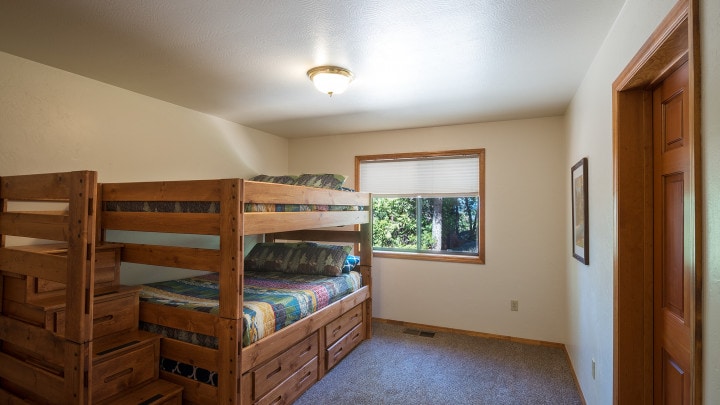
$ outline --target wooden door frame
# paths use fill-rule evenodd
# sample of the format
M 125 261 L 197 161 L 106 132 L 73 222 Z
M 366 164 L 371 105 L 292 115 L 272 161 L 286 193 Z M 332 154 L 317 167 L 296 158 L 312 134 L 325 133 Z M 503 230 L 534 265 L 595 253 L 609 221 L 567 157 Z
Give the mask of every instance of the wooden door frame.
M 667 77 L 672 71 L 687 61 L 689 65 L 690 161 L 690 195 L 686 195 L 686 215 L 689 221 L 684 244 L 686 265 L 690 268 L 693 294 L 690 300 L 692 353 L 691 403 L 702 403 L 701 323 L 702 317 L 701 219 L 700 198 L 700 62 L 698 20 L 698 0 L 680 0 L 674 7 L 613 83 L 614 226 L 614 361 L 613 396 L 615 404 L 652 404 L 653 398 L 653 181 L 652 116 L 652 88 Z

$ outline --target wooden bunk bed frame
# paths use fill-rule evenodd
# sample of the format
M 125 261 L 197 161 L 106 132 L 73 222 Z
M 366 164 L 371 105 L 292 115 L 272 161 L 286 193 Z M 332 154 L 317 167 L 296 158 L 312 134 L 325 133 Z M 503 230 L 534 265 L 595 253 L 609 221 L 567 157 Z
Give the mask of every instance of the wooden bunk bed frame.
M 231 179 L 204 180 L 100 184 L 98 191 L 100 206 L 107 202 L 129 201 L 158 202 L 201 201 L 219 203 L 219 213 L 119 212 L 100 210 L 97 235 L 102 239 L 108 230 L 211 235 L 219 236 L 219 249 L 209 249 L 124 243 L 122 262 L 215 272 L 219 274 L 219 315 L 171 308 L 151 303 L 140 303 L 140 321 L 216 337 L 219 348 L 213 349 L 166 338 L 162 340 L 160 356 L 218 372 L 217 388 L 167 372 L 161 372 L 161 377 L 184 387 L 183 402 L 198 404 L 290 404 L 360 342 L 371 336 L 371 206 L 369 194 Z M 315 313 L 246 347 L 242 347 L 244 239 L 245 235 L 265 235 L 266 240 L 303 240 L 354 243 L 359 249 L 363 287 Z M 245 203 L 274 204 L 318 204 L 360 206 L 364 209 L 355 211 L 267 212 L 245 212 Z M 311 230 L 359 224 L 354 230 Z

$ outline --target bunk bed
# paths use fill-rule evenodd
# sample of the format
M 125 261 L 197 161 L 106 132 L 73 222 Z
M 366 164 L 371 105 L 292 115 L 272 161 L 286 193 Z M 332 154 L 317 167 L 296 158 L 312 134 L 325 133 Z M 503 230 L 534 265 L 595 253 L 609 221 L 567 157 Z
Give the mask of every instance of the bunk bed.
M 122 262 L 201 271 L 201 283 L 212 283 L 217 290 L 217 303 L 211 311 L 197 311 L 148 299 L 140 302 L 140 320 L 143 325 L 209 337 L 215 343 L 208 345 L 170 335 L 162 338 L 160 357 L 165 361 L 193 368 L 190 377 L 161 369 L 161 378 L 183 386 L 183 402 L 195 404 L 219 403 L 228 404 L 275 404 L 292 402 L 363 340 L 371 336 L 371 294 L 370 195 L 365 193 L 236 179 L 222 179 L 100 184 L 98 189 L 99 215 L 97 234 L 103 242 L 109 234 L 129 231 L 134 233 L 208 235 L 219 238 L 217 249 L 174 246 L 171 237 L 159 242 L 154 237 L 152 245 L 123 241 Z M 263 235 L 265 242 L 294 241 L 309 241 L 353 246 L 360 259 L 361 284 L 354 291 L 328 302 L 326 306 L 261 339 L 243 342 L 243 332 L 246 236 Z M 216 377 L 211 383 L 197 380 L 196 369 Z

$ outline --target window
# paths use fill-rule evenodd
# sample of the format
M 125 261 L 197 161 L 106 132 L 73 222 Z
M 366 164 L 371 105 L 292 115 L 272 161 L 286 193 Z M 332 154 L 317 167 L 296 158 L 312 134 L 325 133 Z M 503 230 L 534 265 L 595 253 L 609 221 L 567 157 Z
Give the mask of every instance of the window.
M 454 151 L 360 156 L 356 157 L 356 168 L 359 190 L 372 193 L 373 201 L 373 249 L 375 256 L 460 262 L 484 263 L 484 149 Z

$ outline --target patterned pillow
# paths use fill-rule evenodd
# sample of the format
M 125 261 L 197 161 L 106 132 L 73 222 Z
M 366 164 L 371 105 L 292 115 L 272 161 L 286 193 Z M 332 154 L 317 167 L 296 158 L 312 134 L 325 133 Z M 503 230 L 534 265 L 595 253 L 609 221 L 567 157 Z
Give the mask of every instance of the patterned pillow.
M 357 266 L 360 262 L 360 256 L 348 255 L 343 265 L 342 269 L 342 273 L 348 273 L 356 268 Z
M 262 174 L 255 176 L 250 179 L 252 181 L 267 182 L 274 183 L 287 184 L 291 185 L 295 183 L 297 176 L 288 175 L 274 176 Z
M 280 271 L 288 273 L 310 274 L 315 275 L 340 276 L 349 251 L 351 247 L 347 246 L 325 245 L 307 242 L 300 243 L 259 243 L 255 245 L 245 259 L 245 266 L 246 270 L 265 271 Z
M 301 174 L 295 181 L 294 185 L 340 190 L 346 179 L 346 176 L 335 174 Z

